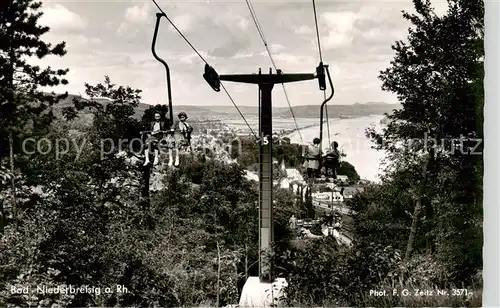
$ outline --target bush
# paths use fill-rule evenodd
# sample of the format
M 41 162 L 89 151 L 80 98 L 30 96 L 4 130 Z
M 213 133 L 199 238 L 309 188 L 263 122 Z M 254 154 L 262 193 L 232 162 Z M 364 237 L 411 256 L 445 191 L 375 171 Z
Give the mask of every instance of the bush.
M 359 296 L 380 282 L 396 265 L 399 260 L 399 253 L 390 247 L 381 247 L 380 245 L 356 246 L 351 250 L 339 247 L 335 239 L 331 237 L 327 237 L 314 240 L 303 250 L 290 251 L 282 257 L 285 265 L 289 286 L 287 290 L 288 306 L 311 306 L 340 305 L 345 304 L 352 305 L 359 301 Z

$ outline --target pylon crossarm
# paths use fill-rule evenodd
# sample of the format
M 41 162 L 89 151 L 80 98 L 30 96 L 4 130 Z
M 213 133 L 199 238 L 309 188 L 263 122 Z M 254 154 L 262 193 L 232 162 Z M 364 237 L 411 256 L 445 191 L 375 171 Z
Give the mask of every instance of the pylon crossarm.
M 311 80 L 316 78 L 315 74 L 305 73 L 299 73 L 295 74 L 238 74 L 224 75 L 220 75 L 220 80 L 227 81 L 242 83 L 256 84 L 269 83 L 276 84 Z

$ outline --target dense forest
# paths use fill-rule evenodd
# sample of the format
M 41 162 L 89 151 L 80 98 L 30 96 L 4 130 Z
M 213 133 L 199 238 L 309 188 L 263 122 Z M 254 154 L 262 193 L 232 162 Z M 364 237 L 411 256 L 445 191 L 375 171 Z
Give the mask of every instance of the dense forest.
M 0 34 L 2 42 L 0 50 L 0 306 L 71 307 L 106 306 L 223 306 L 238 303 L 241 289 L 248 276 L 257 275 L 258 245 L 258 185 L 245 179 L 244 169 L 256 162 L 256 151 L 247 151 L 239 159 L 240 164 L 184 159 L 179 169 L 165 173 L 165 188 L 145 197 L 142 165 L 134 165 L 111 149 L 103 149 L 103 140 L 116 142 L 135 138 L 152 112 L 146 112 L 141 120 L 133 116 L 141 98 L 141 90 L 114 84 L 106 77 L 101 84 L 85 85 L 88 100 L 76 99 L 74 105 L 64 109 L 63 118 L 54 116 L 52 109 L 65 95 L 47 95 L 46 88 L 66 83 L 67 70 L 31 65 L 29 57 L 65 56 L 65 43 L 51 45 L 42 40 L 41 35 L 51 30 L 38 24 L 42 3 L 30 0 L 13 0 L 0 3 Z M 302 211 L 304 206 L 291 191 L 275 188 L 275 248 L 272 256 L 278 276 L 288 279 L 286 306 L 481 306 L 482 274 L 482 144 L 477 147 L 475 140 L 483 139 L 483 36 L 483 2 L 478 0 L 450 0 L 448 12 L 442 16 L 435 16 L 428 1 L 414 0 L 416 13 L 402 16 L 413 24 L 406 39 L 393 43 L 394 59 L 386 70 L 379 72 L 384 90 L 397 94 L 402 107 L 387 116 L 389 122 L 383 131 L 366 130 L 375 147 L 388 154 L 381 183 L 370 185 L 346 204 L 353 210 L 353 247 L 347 248 L 328 237 L 300 241 L 288 225 L 289 216 Z M 82 108 L 88 108 L 94 115 L 91 125 L 75 134 L 68 129 Z M 401 289 L 435 290 L 453 288 L 467 290 L 452 294 L 436 296 L 399 296 Z M 277 158 L 286 160 L 289 166 L 299 166 L 296 144 L 275 152 Z M 29 291 L 59 286 L 88 287 L 76 294 L 55 294 Z M 370 296 L 370 290 L 387 290 L 388 296 Z M 94 97 L 109 97 L 113 102 L 102 106 Z M 443 141 L 429 146 L 426 137 Z M 354 167 L 345 165 L 346 172 L 355 172 Z M 24 142 L 30 138 L 41 142 Z

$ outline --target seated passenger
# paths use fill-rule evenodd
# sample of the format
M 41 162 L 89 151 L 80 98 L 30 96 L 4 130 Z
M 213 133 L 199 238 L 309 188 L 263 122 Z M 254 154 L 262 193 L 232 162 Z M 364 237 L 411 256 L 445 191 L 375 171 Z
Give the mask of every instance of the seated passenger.
M 318 178 L 320 175 L 320 159 L 321 155 L 319 147 L 320 143 L 320 138 L 314 138 L 313 143 L 308 145 L 306 149 L 304 166 L 307 170 L 307 174 L 309 179 Z
M 163 138 L 163 133 L 166 129 L 166 122 L 161 120 L 161 114 L 157 111 L 154 116 L 154 120 L 150 124 L 150 134 L 147 135 L 146 143 L 147 147 L 145 151 L 145 160 L 144 167 L 150 163 L 149 155 L 152 149 L 154 149 L 154 160 L 153 164 L 156 165 L 158 164 L 158 157 L 159 153 L 158 146 L 159 141 Z
M 172 129 L 180 134 L 179 143 L 179 147 L 185 148 L 189 148 L 191 151 L 191 134 L 193 130 L 192 126 L 186 121 L 188 117 L 187 118 L 187 114 L 184 112 L 180 112 L 178 115 L 178 119 L 179 119 L 175 124 Z
M 340 164 L 340 152 L 338 149 L 338 144 L 335 140 L 331 145 L 331 148 L 327 150 L 325 155 L 323 158 L 323 160 L 325 168 L 325 175 L 328 177 L 330 174 L 332 178 L 336 179 L 337 177 L 337 171 L 336 171 Z

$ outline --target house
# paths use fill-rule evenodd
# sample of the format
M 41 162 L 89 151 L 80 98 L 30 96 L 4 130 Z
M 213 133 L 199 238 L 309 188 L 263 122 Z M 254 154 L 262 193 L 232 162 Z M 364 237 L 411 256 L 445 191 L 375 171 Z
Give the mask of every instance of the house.
M 280 183 L 279 183 L 281 188 L 288 189 L 291 187 L 295 193 L 300 185 L 306 185 L 306 181 L 303 178 L 299 171 L 295 169 L 285 169 L 284 173 L 285 177 L 281 179 Z
M 332 192 L 318 192 L 316 193 L 312 193 L 312 196 L 313 202 L 320 202 L 318 203 L 328 202 L 332 201 Z
M 370 181 L 365 179 L 361 179 L 359 182 L 359 184 L 364 185 L 369 185 L 371 182 Z
M 278 165 L 278 160 L 273 157 L 273 165 L 278 166 L 280 174 L 276 175 L 275 173 L 274 185 L 278 185 L 284 189 L 292 189 L 296 194 L 300 187 L 305 185 L 308 183 L 304 179 L 300 171 L 294 168 L 285 168 L 284 160 Z M 258 172 L 253 172 L 249 170 L 245 170 L 245 178 L 249 180 L 259 182 L 259 177 Z M 276 176 L 280 175 L 282 179 L 276 180 Z
M 286 168 L 285 171 L 287 178 L 288 179 L 292 181 L 296 181 L 305 184 L 306 182 L 302 175 L 300 171 L 294 168 Z
M 332 202 L 344 202 L 344 196 L 342 195 L 340 191 L 334 191 L 330 194 L 332 194 Z
M 297 169 L 293 168 L 287 168 L 286 169 L 284 160 L 282 160 L 279 169 L 284 177 L 284 178 L 281 179 L 280 185 L 282 188 L 289 189 L 291 185 L 294 191 L 295 193 L 300 185 L 305 185 L 306 183 L 301 173 Z M 277 160 L 273 158 L 273 163 L 277 164 Z
M 353 198 L 355 194 L 362 192 L 363 190 L 362 188 L 352 187 L 344 187 L 343 194 L 343 195 L 345 199 L 349 199 Z
M 259 182 L 259 175 L 251 171 L 247 170 L 245 170 L 245 178 L 251 181 L 254 181 Z
M 341 193 L 340 191 L 332 191 L 330 192 L 317 192 L 312 194 L 313 202 L 314 205 L 318 205 L 329 206 L 332 204 L 342 203 L 344 201 L 344 197 Z
M 348 176 L 344 175 L 337 175 L 337 179 L 341 182 L 343 183 L 347 183 L 349 179 Z
M 325 182 L 325 187 L 326 187 L 331 190 L 335 190 L 337 187 L 338 186 L 334 183 L 328 182 L 326 184 Z

